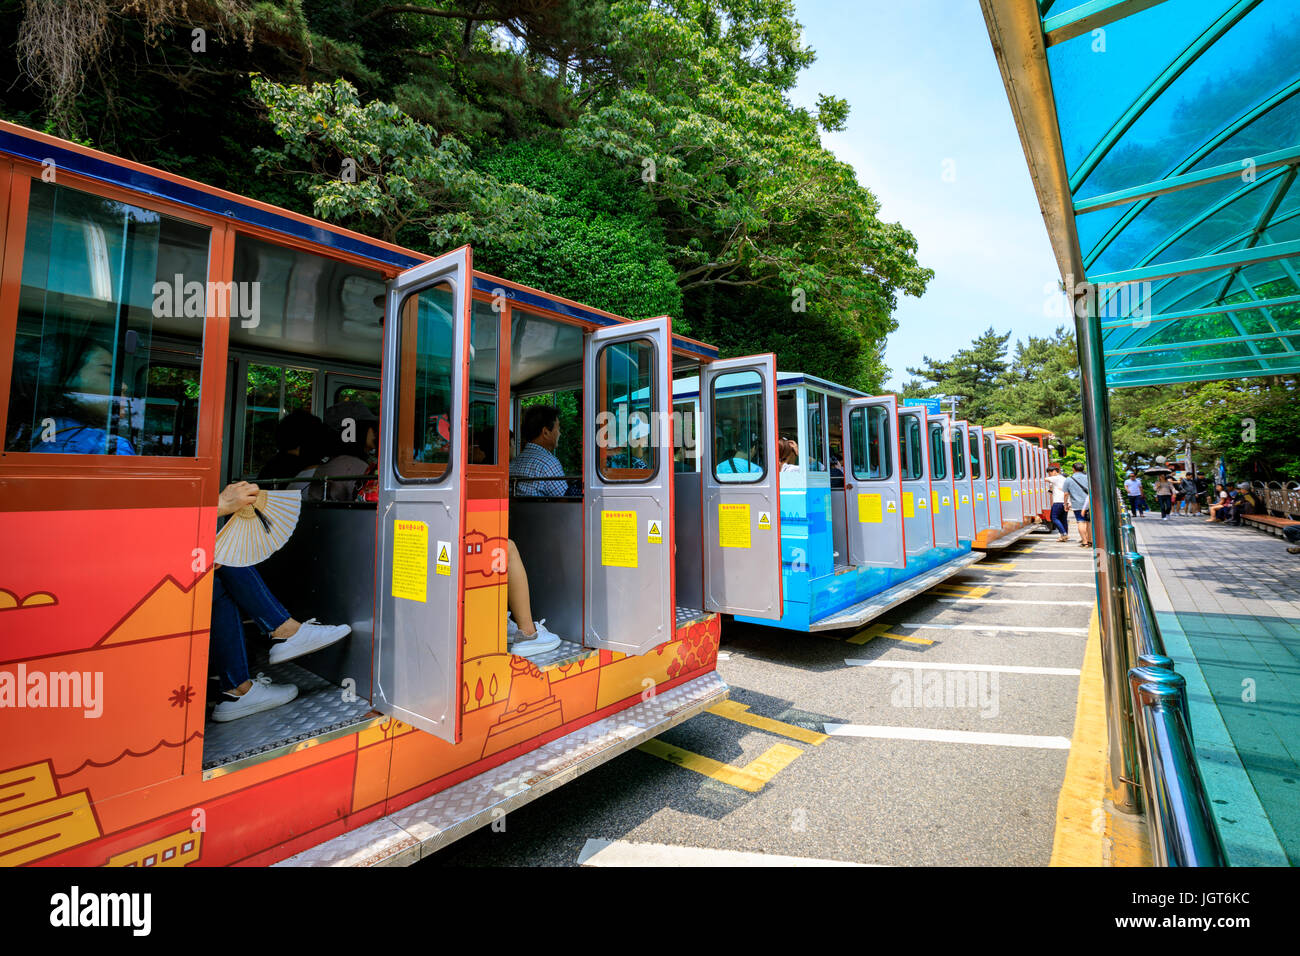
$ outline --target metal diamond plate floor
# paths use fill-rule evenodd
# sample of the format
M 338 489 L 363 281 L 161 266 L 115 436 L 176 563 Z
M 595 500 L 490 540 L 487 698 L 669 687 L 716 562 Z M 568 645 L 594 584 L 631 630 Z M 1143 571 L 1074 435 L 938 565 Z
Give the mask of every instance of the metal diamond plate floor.
M 233 721 L 220 723 L 208 719 L 205 728 L 203 770 L 206 770 L 272 750 L 358 722 L 373 710 L 366 699 L 346 700 L 343 689 L 328 682 L 302 667 L 290 662 L 272 665 L 264 660 L 253 672 L 267 674 L 275 683 L 294 683 L 299 689 L 299 697 L 284 706 Z

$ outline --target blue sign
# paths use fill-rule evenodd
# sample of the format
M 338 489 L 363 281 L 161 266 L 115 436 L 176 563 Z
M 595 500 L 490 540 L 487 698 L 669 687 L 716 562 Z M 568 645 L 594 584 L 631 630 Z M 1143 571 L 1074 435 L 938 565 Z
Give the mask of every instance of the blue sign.
M 903 398 L 902 403 L 903 406 L 924 406 L 930 414 L 941 414 L 941 399 L 937 397 L 930 398 Z

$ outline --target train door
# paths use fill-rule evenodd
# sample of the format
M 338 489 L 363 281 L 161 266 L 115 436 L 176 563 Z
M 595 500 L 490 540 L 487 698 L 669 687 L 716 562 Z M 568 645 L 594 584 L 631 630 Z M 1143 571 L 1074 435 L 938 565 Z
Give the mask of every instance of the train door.
M 584 644 L 630 654 L 642 654 L 672 638 L 675 626 L 674 587 L 673 467 L 671 333 L 667 317 L 605 327 L 587 335 L 584 345 L 583 467 L 584 477 Z
M 930 478 L 930 468 L 926 427 L 927 417 L 924 407 L 910 406 L 898 410 L 899 434 L 899 468 L 901 479 L 901 505 L 904 523 L 907 555 L 918 554 L 934 547 L 935 536 Z
M 1036 513 L 1040 515 L 1049 508 L 1046 492 L 1046 469 L 1045 452 L 1041 447 L 1033 446 L 1037 469 L 1037 484 L 1038 492 Z
M 842 427 L 844 436 L 845 508 L 846 540 L 850 565 L 901 568 L 907 566 L 900 469 L 893 462 L 894 434 L 898 421 L 897 399 L 893 394 L 845 401 L 842 407 Z
M 976 534 L 992 526 L 988 491 L 987 475 L 990 466 L 989 460 L 984 451 L 984 442 L 983 427 L 975 425 L 968 424 L 969 445 L 973 500 L 975 508 L 974 519 Z
M 706 436 L 703 464 L 704 609 L 775 620 L 783 617 L 782 565 L 776 396 L 775 355 L 769 354 L 713 362 L 701 368 L 700 384 L 701 435 Z
M 466 437 L 460 423 L 467 421 L 467 372 L 469 360 L 471 253 L 466 246 L 404 272 L 388 284 L 385 315 L 378 510 L 380 556 L 376 594 L 378 644 L 375 668 L 375 708 L 450 742 L 457 741 L 464 589 L 461 550 L 465 517 Z
M 1019 502 L 1018 454 L 1014 442 L 1007 440 L 995 440 L 997 452 L 998 478 L 998 497 L 1002 512 L 1003 521 L 1019 521 L 1023 515 Z
M 958 499 L 953 451 L 954 443 L 954 427 L 948 414 L 941 414 L 929 419 L 928 424 L 932 503 L 934 522 L 934 540 L 937 547 L 957 548 L 958 543 Z
M 983 433 L 986 474 L 986 491 L 989 508 L 990 527 L 997 529 L 1002 528 L 1004 519 L 1010 520 L 1009 510 L 1004 510 L 1002 498 L 1002 462 L 995 438 L 995 433 L 990 430 Z
M 976 510 L 975 487 L 976 480 L 974 476 L 979 458 L 973 454 L 975 447 L 972 442 L 967 421 L 960 420 L 953 423 L 950 448 L 954 485 L 954 499 L 957 511 L 956 518 L 958 539 L 973 540 L 980 527 Z M 985 505 L 981 499 L 979 506 L 982 511 Z
M 1018 459 L 1018 465 L 1020 472 L 1021 511 L 1023 519 L 1029 519 L 1034 512 L 1032 491 L 1033 487 L 1032 466 L 1032 460 L 1028 444 L 1020 440 L 1016 444 Z

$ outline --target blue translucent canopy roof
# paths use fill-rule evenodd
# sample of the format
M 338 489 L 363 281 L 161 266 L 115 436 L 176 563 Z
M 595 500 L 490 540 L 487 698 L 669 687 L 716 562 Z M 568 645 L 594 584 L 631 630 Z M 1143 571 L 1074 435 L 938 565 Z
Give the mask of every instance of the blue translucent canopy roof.
M 980 0 L 1061 270 L 1067 283 L 1096 283 L 1108 384 L 1122 386 L 1300 372 L 1300 2 L 1283 0 Z

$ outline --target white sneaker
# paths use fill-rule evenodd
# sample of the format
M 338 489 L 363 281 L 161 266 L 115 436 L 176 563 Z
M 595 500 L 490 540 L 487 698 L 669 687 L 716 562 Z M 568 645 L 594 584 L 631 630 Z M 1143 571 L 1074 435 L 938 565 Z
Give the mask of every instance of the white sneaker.
M 212 719 L 218 722 L 231 721 L 287 704 L 298 696 L 298 688 L 291 684 L 273 684 L 269 677 L 259 673 L 249 690 L 241 697 L 231 697 L 225 694 L 225 699 L 214 708 Z
M 510 653 L 524 658 L 537 656 L 556 649 L 561 642 L 560 638 L 544 626 L 544 619 L 535 621 L 536 633 L 532 638 L 527 638 L 520 632 L 515 644 L 510 648 Z
M 507 643 L 509 644 L 519 639 L 521 633 L 521 629 L 518 624 L 514 621 L 511 612 L 507 611 Z
M 297 632 L 290 638 L 273 646 L 270 652 L 269 661 L 274 664 L 294 659 L 335 643 L 350 634 L 352 628 L 348 625 L 321 626 L 314 618 L 301 624 Z

